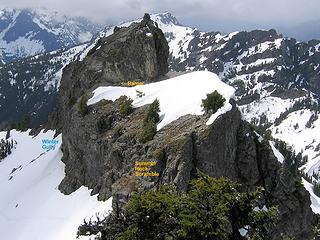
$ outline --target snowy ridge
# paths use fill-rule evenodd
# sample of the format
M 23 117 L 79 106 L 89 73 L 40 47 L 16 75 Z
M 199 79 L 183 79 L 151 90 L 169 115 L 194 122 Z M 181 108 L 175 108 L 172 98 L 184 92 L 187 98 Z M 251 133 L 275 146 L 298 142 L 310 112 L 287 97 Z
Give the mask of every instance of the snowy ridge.
M 202 100 L 206 98 L 206 94 L 210 93 L 216 90 L 226 99 L 224 106 L 211 116 L 207 123 L 211 125 L 218 116 L 232 109 L 232 107 L 229 101 L 234 95 L 235 89 L 220 81 L 216 74 L 206 71 L 200 71 L 186 74 L 173 78 L 154 83 L 133 87 L 100 87 L 93 91 L 94 96 L 88 100 L 88 105 L 96 103 L 103 99 L 106 99 L 114 101 L 124 94 L 132 99 L 134 107 L 139 107 L 151 103 L 156 99 L 158 99 L 160 103 L 160 118 L 162 119 L 156 128 L 159 130 L 168 124 L 182 116 L 189 114 L 196 115 L 201 115 L 204 113 L 201 106 Z M 138 96 L 137 91 L 141 92 L 145 95 L 141 97 Z M 179 89 L 179 94 L 177 94 L 177 89 Z
M 28 136 L 28 132 L 23 132 L 11 131 L 11 138 L 17 142 L 16 147 L 11 154 L 0 162 L 0 187 L 1 191 L 0 208 L 0 232 L 2 239 L 27 240 L 52 240 L 61 239 L 76 240 L 76 235 L 77 227 L 82 223 L 84 218 L 89 218 L 97 212 L 104 212 L 111 209 L 111 198 L 106 202 L 98 202 L 96 196 L 90 196 L 90 192 L 87 188 L 82 187 L 70 195 L 66 196 L 61 193 L 58 189 L 58 185 L 64 176 L 64 165 L 61 161 L 62 153 L 60 149 L 61 141 L 61 134 L 55 139 L 58 143 L 53 150 L 48 147 L 44 147 L 43 140 L 48 139 L 53 139 L 54 131 L 41 132 L 36 137 Z M 6 133 L 0 131 L 0 138 L 4 138 Z M 15 229 L 19 225 L 19 232 Z

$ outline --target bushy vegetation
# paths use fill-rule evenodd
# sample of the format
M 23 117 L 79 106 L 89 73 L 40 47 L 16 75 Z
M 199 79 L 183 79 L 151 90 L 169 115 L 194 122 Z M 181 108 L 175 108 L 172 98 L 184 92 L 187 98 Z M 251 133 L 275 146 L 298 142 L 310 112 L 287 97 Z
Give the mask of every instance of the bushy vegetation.
M 144 119 L 144 123 L 151 121 L 155 121 L 153 122 L 158 123 L 160 119 L 159 115 L 160 109 L 160 104 L 158 99 L 157 99 L 149 106 L 148 110 L 145 115 Z
M 263 139 L 263 141 L 268 142 L 268 141 L 273 139 L 271 130 L 269 129 L 268 128 L 269 125 L 256 125 L 253 123 L 251 123 L 251 129 L 260 135 Z
M 7 140 L 1 139 L 0 144 L 0 160 L 4 159 L 6 157 L 12 153 L 12 149 L 14 145 L 12 138 L 11 141 Z
M 126 116 L 133 112 L 133 105 L 132 107 L 133 100 L 130 98 L 124 95 L 119 98 L 120 102 L 120 113 L 122 116 Z
M 202 106 L 206 113 L 214 113 L 220 108 L 224 105 L 225 101 L 226 101 L 224 97 L 221 95 L 215 90 L 215 91 L 207 95 L 206 99 L 203 99 L 202 102 Z
M 152 140 L 157 131 L 157 123 L 159 122 L 160 118 L 159 114 L 160 110 L 160 104 L 158 99 L 156 99 L 149 107 L 144 117 L 143 126 L 142 130 L 139 135 L 139 141 L 143 143 L 145 143 L 148 141 Z
M 309 128 L 314 127 L 313 124 L 318 118 L 318 114 L 315 112 L 313 112 L 308 121 L 306 124 L 306 128 Z
M 320 183 L 316 182 L 314 182 L 313 188 L 313 192 L 314 192 L 316 196 L 320 197 Z
M 319 176 L 319 172 L 313 172 L 312 176 L 311 174 L 310 176 L 307 172 L 302 171 L 301 174 L 301 175 L 305 180 L 313 185 L 313 191 L 316 196 L 320 197 L 320 181 L 319 183 L 320 178 Z
M 282 170 L 281 177 L 283 181 L 287 181 L 290 177 L 291 176 L 297 178 L 295 177 L 303 176 L 301 171 L 299 171 L 299 168 L 304 164 L 302 156 L 302 151 L 297 154 L 296 154 L 292 147 L 287 144 L 283 141 L 278 139 L 274 139 L 275 145 L 275 146 L 284 157 L 284 160 L 282 164 Z
M 145 123 L 144 123 L 142 131 L 140 132 L 139 139 L 142 143 L 145 143 L 151 140 L 152 140 L 155 135 L 157 131 L 157 127 L 156 123 L 152 120 Z
M 303 171 L 301 171 L 301 177 L 302 177 L 307 181 L 310 183 L 313 183 L 312 178 L 312 176 L 308 175 L 309 174 Z
M 317 239 L 320 237 L 320 215 L 318 214 L 316 214 L 316 223 L 314 227 L 313 231 L 316 237 L 314 238 Z
M 302 152 L 298 152 L 300 153 L 296 154 L 292 147 L 287 144 L 283 141 L 278 139 L 274 139 L 275 145 L 275 146 L 284 157 L 284 161 L 283 164 L 287 166 L 292 174 L 297 175 L 298 173 L 298 168 L 302 166 L 302 165 L 306 163 L 302 157 Z
M 144 239 L 145 240 L 157 239 L 162 240 L 201 240 L 246 239 L 269 239 L 270 229 L 274 226 L 278 211 L 276 207 L 264 208 L 262 189 L 258 188 L 254 193 L 244 193 L 240 191 L 241 185 L 224 178 L 216 179 L 200 174 L 199 177 L 191 182 L 191 190 L 186 193 L 179 193 L 173 185 L 166 185 L 155 191 L 151 190 L 134 193 L 124 211 L 113 213 L 100 229 L 103 233 L 101 239 L 132 240 Z M 91 228 L 97 233 L 97 227 L 90 227 L 86 226 L 81 226 L 89 233 Z M 245 238 L 240 235 L 239 229 L 243 229 L 247 232 Z M 114 238 L 109 238 L 109 236 L 114 236 Z
M 88 113 L 89 109 L 87 103 L 87 95 L 85 94 L 81 96 L 79 101 L 78 104 L 78 112 L 83 116 L 84 116 Z
M 25 115 L 19 122 L 13 123 L 9 123 L 5 128 L 6 130 L 17 129 L 15 130 L 25 131 L 29 128 L 31 128 L 31 120 L 29 116 Z

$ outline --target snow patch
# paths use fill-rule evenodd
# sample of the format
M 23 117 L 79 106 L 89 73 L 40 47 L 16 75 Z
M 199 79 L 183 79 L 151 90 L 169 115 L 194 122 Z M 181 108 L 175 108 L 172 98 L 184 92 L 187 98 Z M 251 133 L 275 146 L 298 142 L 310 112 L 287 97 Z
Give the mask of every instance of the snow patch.
M 302 177 L 302 182 L 305 188 L 309 193 L 310 194 L 311 206 L 312 211 L 317 214 L 320 214 L 320 198 L 314 194 L 313 189 L 313 185 L 308 182 L 304 179 Z
M 58 142 L 54 150 L 49 151 L 42 148 L 42 139 L 53 139 L 54 131 L 41 132 L 35 137 L 29 136 L 29 132 L 18 132 L 12 129 L 10 139 L 17 141 L 16 148 L 11 154 L 0 162 L 0 187 L 1 191 L 0 206 L 0 230 L 2 239 L 27 240 L 51 240 L 62 239 L 75 240 L 78 226 L 82 223 L 84 218 L 94 216 L 96 212 L 103 212 L 111 209 L 111 199 L 105 202 L 98 202 L 96 196 L 90 196 L 90 191 L 84 187 L 79 188 L 77 191 L 67 196 L 63 194 L 58 190 L 58 186 L 64 177 L 64 165 L 61 161 L 62 153 L 60 149 L 61 141 L 61 135 L 55 138 Z M 0 132 L 0 138 L 4 138 L 7 132 Z M 19 231 L 16 230 L 19 225 Z
M 216 90 L 226 99 L 225 105 L 212 115 L 206 124 L 212 124 L 215 119 L 220 115 L 232 109 L 232 107 L 229 101 L 234 95 L 235 89 L 222 82 L 216 74 L 206 71 L 197 71 L 159 82 L 133 87 L 99 87 L 93 91 L 94 95 L 91 99 L 88 100 L 88 105 L 94 104 L 104 99 L 115 101 L 117 99 L 122 95 L 125 95 L 133 99 L 133 107 L 139 107 L 151 103 L 156 99 L 158 99 L 160 103 L 160 115 L 164 115 L 162 121 L 158 124 L 157 129 L 159 130 L 168 124 L 182 116 L 189 114 L 196 115 L 201 115 L 204 113 L 201 106 L 202 100 L 206 98 L 206 94 L 210 93 Z M 137 90 L 146 94 L 142 97 L 137 96 Z
M 284 157 L 274 145 L 275 144 L 271 141 L 269 141 L 269 143 L 272 149 L 274 154 L 279 162 L 282 163 L 283 163 L 284 159 Z

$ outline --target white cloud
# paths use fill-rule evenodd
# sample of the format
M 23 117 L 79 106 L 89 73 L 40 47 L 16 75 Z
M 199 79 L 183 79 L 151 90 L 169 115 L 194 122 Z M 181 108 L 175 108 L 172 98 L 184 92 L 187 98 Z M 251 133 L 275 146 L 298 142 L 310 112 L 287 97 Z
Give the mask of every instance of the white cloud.
M 105 0 L 38 0 L 1 0 L 0 5 L 14 7 L 45 7 L 49 9 L 54 9 L 68 15 L 89 17 L 104 23 L 117 23 L 117 22 L 140 17 L 146 12 L 152 13 L 168 11 L 174 14 L 183 23 L 191 24 L 208 29 L 208 26 L 212 26 L 212 30 L 217 30 L 213 28 L 221 26 L 218 30 L 228 30 L 233 28 L 233 26 L 240 27 L 244 29 L 267 26 L 265 27 L 280 26 L 288 27 L 320 18 L 320 0 L 309 0 L 305 1 L 299 0 L 271 0 L 267 1 L 255 0 L 163 0 L 119 0 L 115 1 Z

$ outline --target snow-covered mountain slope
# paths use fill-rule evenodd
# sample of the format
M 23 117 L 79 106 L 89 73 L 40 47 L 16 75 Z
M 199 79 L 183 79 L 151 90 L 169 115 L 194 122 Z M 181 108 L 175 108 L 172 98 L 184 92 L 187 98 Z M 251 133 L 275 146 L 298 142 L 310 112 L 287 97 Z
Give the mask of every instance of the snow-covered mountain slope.
M 15 122 L 23 116 L 27 115 L 33 118 L 34 123 L 38 124 L 46 121 L 48 115 L 53 107 L 58 89 L 63 68 L 71 62 L 81 57 L 81 52 L 85 50 L 88 44 L 86 44 L 75 47 L 38 55 L 6 64 L 0 68 L 0 104 L 1 112 L 0 116 L 1 120 L 0 127 L 2 127 L 9 122 Z
M 258 30 L 250 32 L 238 32 L 222 35 L 217 32 L 206 33 L 200 32 L 196 29 L 182 26 L 178 23 L 177 19 L 169 13 L 151 15 L 152 18 L 164 32 L 170 46 L 170 56 L 169 63 L 172 71 L 208 70 L 218 74 L 223 81 L 227 82 L 236 88 L 238 104 L 244 105 L 258 101 L 268 96 L 283 98 L 295 98 L 308 95 L 307 90 L 319 96 L 320 83 L 319 79 L 320 73 L 320 51 L 320 41 L 311 41 L 307 43 L 298 43 L 293 39 L 285 39 L 273 30 L 267 31 Z M 34 78 L 39 81 L 39 85 L 45 84 L 41 79 L 45 79 L 53 85 L 58 86 L 59 78 L 51 78 L 52 73 L 61 71 L 61 69 L 52 68 L 46 68 L 45 72 L 37 69 L 41 67 L 43 63 L 48 64 L 51 58 L 47 56 L 34 61 L 33 65 L 37 67 L 28 75 L 24 76 L 25 68 L 18 63 L 17 71 L 24 80 L 29 81 Z M 83 51 L 82 58 L 96 44 L 98 38 L 87 45 L 78 48 L 80 52 Z M 61 51 L 50 54 L 56 56 L 60 54 L 61 58 L 67 58 L 64 62 L 72 61 L 73 57 Z M 107 36 L 113 33 L 113 27 L 108 27 L 99 35 Z M 11 78 L 17 81 L 14 77 L 8 77 L 6 73 L 10 71 L 5 67 L 3 75 L 0 73 L 2 80 Z M 0 122 L 9 121 L 5 116 L 0 116 Z M 131 21 L 119 25 L 119 27 L 131 25 Z M 8 87 L 1 87 L 0 94 L 6 95 L 1 91 L 6 91 Z M 32 111 L 29 107 L 24 107 L 29 115 Z M 51 94 L 55 94 L 58 89 L 52 89 Z M 20 112 L 21 108 L 13 110 Z M 25 91 L 21 87 L 18 91 Z M 26 95 L 21 93 L 15 95 Z M 2 101 L 0 97 L 0 106 Z M 46 102 L 52 102 L 52 99 Z
M 96 196 L 90 196 L 90 191 L 84 187 L 80 189 L 68 196 L 63 195 L 57 188 L 64 176 L 64 165 L 61 161 L 62 153 L 60 149 L 61 141 L 61 135 L 53 139 L 54 131 L 42 132 L 35 137 L 29 136 L 28 132 L 23 132 L 11 131 L 10 139 L 14 139 L 16 143 L 11 155 L 7 157 L 0 162 L 0 187 L 1 191 L 0 206 L 0 233 L 1 239 L 24 240 L 47 240 L 66 239 L 71 240 L 76 239 L 76 235 L 77 227 L 82 223 L 84 218 L 89 218 L 99 212 L 103 213 L 111 208 L 111 199 L 105 202 L 98 202 Z M 0 132 L 0 139 L 5 137 L 6 132 Z M 19 226 L 19 231 L 16 230 L 17 226 Z
M 206 99 L 206 94 L 213 93 L 216 89 L 226 100 L 224 106 L 211 116 L 207 123 L 211 125 L 218 116 L 232 109 L 232 107 L 229 101 L 234 95 L 235 89 L 220 81 L 217 75 L 207 71 L 199 71 L 197 72 L 189 73 L 173 78 L 154 83 L 133 87 L 100 87 L 94 90 L 94 96 L 87 101 L 89 105 L 96 103 L 101 100 L 105 99 L 114 101 L 124 94 L 133 100 L 133 107 L 139 107 L 151 103 L 156 99 L 158 99 L 160 103 L 160 111 L 161 120 L 157 127 L 158 130 L 182 116 L 189 114 L 196 115 L 200 115 L 204 114 L 202 107 L 202 99 Z M 178 96 L 176 90 L 179 89 L 180 94 Z
M 101 30 L 101 26 L 94 24 L 83 18 L 71 18 L 55 12 L 44 9 L 0 9 L 0 60 L 6 62 L 14 61 L 13 60 L 35 55 L 40 53 L 47 52 L 63 48 L 64 47 L 71 47 L 91 40 L 91 38 Z
M 236 88 L 236 98 L 245 119 L 265 130 L 270 130 L 274 138 L 280 139 L 292 146 L 296 154 L 301 152 L 304 159 L 308 159 L 308 163 L 303 168 L 310 176 L 314 172 L 320 172 L 320 123 L 318 119 L 320 94 L 320 41 L 298 42 L 294 39 L 284 38 L 273 30 L 266 31 L 260 30 L 248 32 L 236 32 L 223 35 L 218 32 L 207 33 L 179 25 L 174 17 L 167 13 L 167 21 L 162 21 L 164 15 L 156 15 L 152 18 L 159 23 L 159 27 L 163 29 L 169 42 L 170 50 L 170 68 L 174 71 L 183 71 L 208 70 L 218 74 L 223 81 Z

